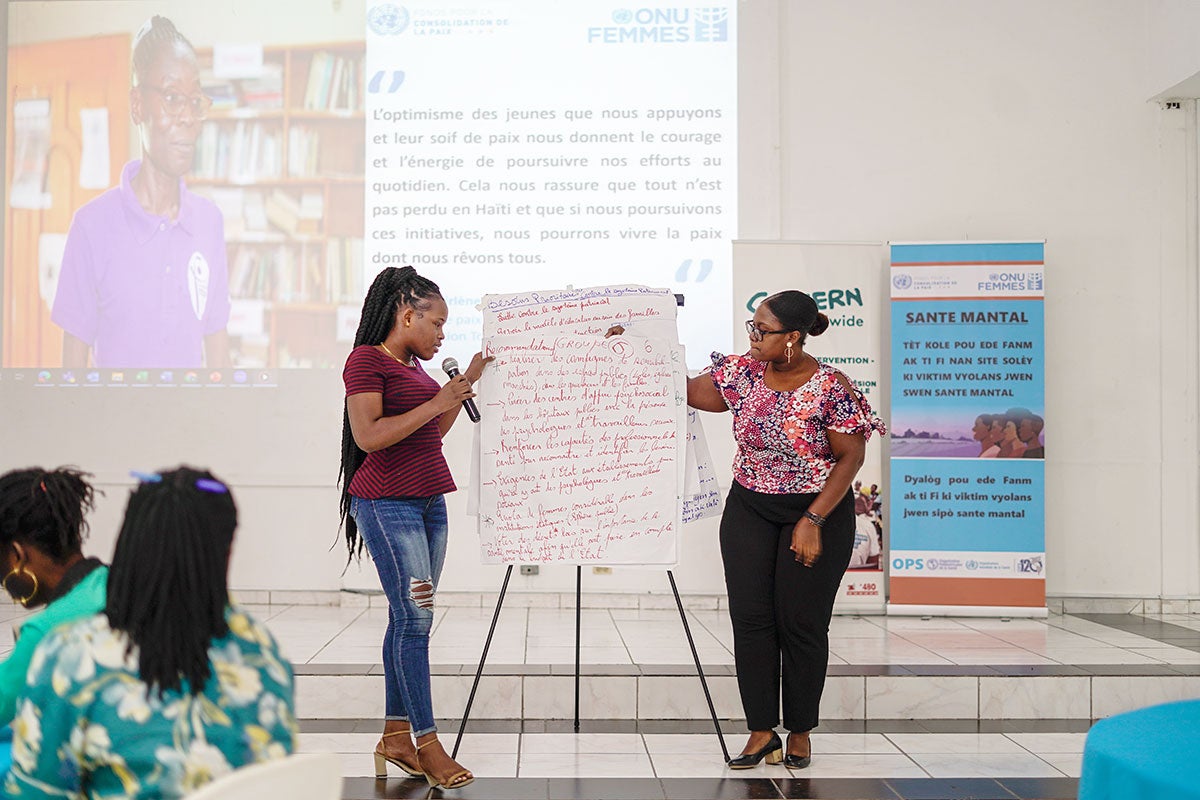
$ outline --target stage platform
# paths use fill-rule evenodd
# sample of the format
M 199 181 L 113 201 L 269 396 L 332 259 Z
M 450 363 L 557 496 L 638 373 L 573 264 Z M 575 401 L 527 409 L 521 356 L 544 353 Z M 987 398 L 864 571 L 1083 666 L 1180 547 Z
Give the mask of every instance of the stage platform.
M 506 598 L 460 756 L 481 780 L 454 796 L 508 798 L 748 798 L 752 797 L 907 798 L 1074 798 L 1086 733 L 1093 719 L 1160 702 L 1200 696 L 1200 615 L 1054 614 L 1042 620 L 837 616 L 831 624 L 831 665 L 811 768 L 792 774 L 779 765 L 734 773 L 725 767 L 677 610 L 670 597 L 585 595 L 581 618 L 581 734 L 573 733 L 575 612 L 572 596 L 513 595 Z M 348 798 L 426 796 L 424 785 L 395 774 L 385 783 L 373 780 L 370 754 L 380 730 L 382 683 L 379 646 L 387 618 L 380 596 L 337 607 L 255 606 L 295 662 L 303 750 L 342 753 Z M 435 702 L 444 738 L 452 743 L 493 613 L 494 596 L 448 596 L 437 614 L 431 647 Z M 685 598 L 688 619 L 731 753 L 743 744 L 728 617 L 717 598 Z
M 575 612 L 573 596 L 513 594 L 505 602 L 459 759 L 479 777 L 474 785 L 445 796 L 502 800 L 679 800 L 763 798 L 855 798 L 862 800 L 937 798 L 1075 798 L 1085 735 L 1094 719 L 1155 703 L 1200 697 L 1200 614 L 1054 614 L 1042 620 L 839 616 L 831 622 L 831 664 L 811 768 L 792 774 L 779 765 L 732 773 L 725 766 L 677 611 L 670 596 L 585 595 L 581 618 L 581 733 L 573 733 Z M 245 604 L 270 628 L 295 665 L 302 751 L 339 753 L 343 758 L 346 800 L 442 796 L 394 771 L 386 782 L 374 780 L 371 754 L 381 727 L 383 690 L 380 645 L 387 618 L 381 598 L 342 594 L 343 605 Z M 495 596 L 460 594 L 440 598 L 431 645 L 435 705 L 444 742 L 451 748 L 492 616 Z M 715 597 L 687 597 L 688 619 L 731 753 L 744 744 L 727 613 Z

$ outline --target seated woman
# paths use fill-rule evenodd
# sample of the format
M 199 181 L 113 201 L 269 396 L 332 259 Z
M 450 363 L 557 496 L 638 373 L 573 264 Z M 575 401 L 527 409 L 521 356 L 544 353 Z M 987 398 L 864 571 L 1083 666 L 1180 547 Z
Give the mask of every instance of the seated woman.
M 0 563 L 5 591 L 26 608 L 46 607 L 21 623 L 12 653 L 0 666 L 0 726 L 13 720 L 16 699 L 24 687 L 27 671 L 36 646 L 49 631 L 61 624 L 94 615 L 104 608 L 108 569 L 99 560 L 82 556 L 82 543 L 87 531 L 86 513 L 94 507 L 94 491 L 83 472 L 68 467 L 48 471 L 37 467 L 11 471 L 0 476 Z
M 268 631 L 228 602 L 227 574 L 237 512 L 228 488 L 207 472 L 183 468 L 145 476 L 131 495 L 110 568 L 105 612 L 51 632 L 36 649 L 14 723 L 13 764 L 4 785 L 5 796 L 20 798 L 179 798 L 239 766 L 284 756 L 294 750 L 296 739 L 292 671 Z

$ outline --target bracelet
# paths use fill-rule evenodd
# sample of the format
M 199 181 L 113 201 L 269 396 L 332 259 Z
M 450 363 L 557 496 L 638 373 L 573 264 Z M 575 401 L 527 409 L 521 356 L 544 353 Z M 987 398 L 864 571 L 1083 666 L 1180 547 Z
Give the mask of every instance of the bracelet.
M 803 518 L 810 520 L 816 527 L 821 528 L 825 523 L 827 518 L 808 510 L 803 513 Z

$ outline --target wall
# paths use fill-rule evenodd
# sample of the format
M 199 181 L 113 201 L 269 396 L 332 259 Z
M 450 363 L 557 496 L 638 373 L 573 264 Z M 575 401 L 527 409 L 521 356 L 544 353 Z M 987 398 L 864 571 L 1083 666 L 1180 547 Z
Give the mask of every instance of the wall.
M 1146 97 L 1156 96 L 1194 77 L 1200 69 L 1200 5 L 1190 0 L 1149 0 L 1144 4 L 1147 11 L 1145 80 L 1142 88 Z M 1184 96 L 1196 97 L 1195 93 Z
M 1045 238 L 1047 242 L 1047 515 L 1048 589 L 1051 595 L 1200 597 L 1200 554 L 1197 544 L 1195 201 L 1195 120 L 1190 106 L 1172 115 L 1146 100 L 1196 70 L 1195 28 L 1158 42 L 1152 34 L 1193 18 L 1187 3 L 1064 0 L 1050 4 L 1033 0 L 852 0 L 757 0 L 741 3 L 741 238 L 852 241 Z M 41 396 L 18 407 L 1 385 L 0 469 L 31 462 L 75 462 L 95 470 L 110 489 L 95 523 L 94 549 L 106 554 L 124 496 L 125 472 L 185 460 L 211 465 L 234 482 L 243 513 L 233 584 L 246 589 L 332 589 L 341 586 L 345 552 L 334 548 L 340 382 L 337 374 L 295 373 L 280 391 L 236 396 L 179 392 L 166 397 L 171 407 L 134 405 L 135 396 L 84 403 L 79 392 Z M 471 521 L 462 514 L 463 495 L 451 499 L 452 541 L 443 590 L 498 590 L 503 568 L 478 566 Z M 687 528 L 678 580 L 683 592 L 723 592 L 714 520 Z M 666 591 L 665 579 L 621 568 L 608 576 L 585 576 L 587 591 Z M 727 416 L 705 415 L 706 433 L 725 486 L 732 454 Z M 514 578 L 513 589 L 569 591 L 575 570 L 558 566 L 532 578 Z M 464 422 L 447 439 L 447 453 L 461 484 L 466 481 L 470 431 Z M 347 17 L 325 2 L 320 23 L 327 39 L 352 36 L 336 29 Z M 203 20 L 218 17 L 197 3 L 195 20 L 181 26 L 202 45 Z M 375 585 L 367 563 L 346 572 L 347 586 Z M 279 26 L 311 25 L 291 14 L 277 16 Z M 282 41 L 310 37 L 294 30 L 279 34 Z M 41 33 L 22 27 L 18 35 L 35 40 Z
M 1177 293 L 1180 261 L 1166 263 L 1159 220 L 1178 200 L 1159 195 L 1162 111 L 1147 101 L 1147 10 L 1140 4 L 1113 2 L 893 2 L 781 3 L 783 39 L 782 90 L 781 237 L 862 240 L 1047 239 L 1047 580 L 1052 595 L 1195 594 L 1195 579 L 1164 586 L 1164 563 L 1178 558 L 1196 574 L 1196 506 L 1163 491 L 1164 439 L 1195 427 L 1194 396 L 1179 409 L 1163 401 L 1168 372 L 1195 373 L 1196 359 L 1163 362 L 1161 321 L 1163 294 Z M 1192 543 L 1162 540 L 1164 530 L 1181 528 Z

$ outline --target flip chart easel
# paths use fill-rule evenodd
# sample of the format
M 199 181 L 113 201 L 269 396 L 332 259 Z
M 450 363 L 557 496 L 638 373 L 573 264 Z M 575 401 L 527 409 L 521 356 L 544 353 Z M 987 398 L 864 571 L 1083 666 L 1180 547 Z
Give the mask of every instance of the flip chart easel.
M 685 515 L 683 507 L 667 508 L 689 492 L 714 489 L 702 474 L 690 481 L 684 469 L 698 470 L 685 407 L 685 373 L 676 331 L 676 308 L 683 305 L 683 296 L 643 286 L 615 286 L 483 297 L 485 350 L 498 358 L 481 391 L 486 425 L 477 439 L 472 486 L 487 488 L 487 502 L 475 500 L 485 561 L 508 564 L 452 755 L 458 753 L 515 563 L 576 562 L 576 595 L 574 731 L 579 732 L 582 563 L 671 565 L 677 562 L 676 540 Z M 728 752 L 673 574 L 668 567 L 667 574 L 723 754 Z M 611 324 L 637 327 L 643 338 L 604 340 L 603 335 Z M 551 528 L 555 536 L 531 540 L 523 533 L 535 526 L 539 533 Z M 689 520 L 704 515 L 694 504 L 685 504 Z M 589 502 L 563 503 L 560 496 L 583 497 Z M 490 462 L 481 465 L 480 449 L 484 449 Z M 576 462 L 586 465 L 582 475 L 576 475 Z
M 451 757 L 456 758 L 469 718 L 474 699 L 481 679 L 495 629 L 502 608 L 514 564 L 508 564 L 489 629 L 462 717 Z M 703 691 L 714 727 L 725 761 L 729 761 L 730 757 L 694 641 L 672 570 L 666 572 Z M 581 599 L 582 565 L 576 565 L 576 576 L 575 663 L 574 668 L 574 712 L 573 729 L 575 733 L 580 733 L 580 671 L 581 633 Z

